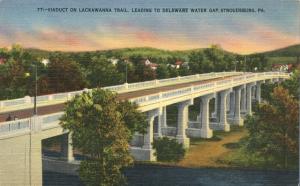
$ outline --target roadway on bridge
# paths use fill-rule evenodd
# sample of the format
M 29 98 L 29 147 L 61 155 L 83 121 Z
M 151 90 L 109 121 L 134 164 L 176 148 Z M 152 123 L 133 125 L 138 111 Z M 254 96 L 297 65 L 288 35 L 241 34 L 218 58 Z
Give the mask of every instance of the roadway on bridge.
M 183 83 L 174 85 L 170 85 L 166 86 L 147 89 L 140 90 L 131 92 L 122 93 L 118 95 L 118 99 L 124 100 L 139 97 L 167 91 L 172 90 L 188 87 L 194 85 L 199 85 L 215 81 L 222 79 L 228 79 L 234 76 L 227 76 L 225 77 L 221 77 L 207 80 L 203 80 L 194 82 Z M 19 119 L 28 118 L 32 116 L 33 114 L 33 108 L 29 109 L 25 109 L 21 110 L 11 111 L 5 113 L 1 113 L 0 116 L 0 122 L 4 122 L 11 114 L 11 117 L 15 117 Z M 45 106 L 38 107 L 38 115 L 44 115 L 63 111 L 64 107 L 65 107 L 65 103 L 60 103 L 60 104 Z M 238 75 L 233 75 L 236 76 Z

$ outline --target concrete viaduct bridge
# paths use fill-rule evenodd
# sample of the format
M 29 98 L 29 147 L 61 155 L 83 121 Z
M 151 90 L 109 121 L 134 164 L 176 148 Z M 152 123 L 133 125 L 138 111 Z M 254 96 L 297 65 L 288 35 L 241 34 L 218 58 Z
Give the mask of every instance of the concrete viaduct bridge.
M 136 134 L 131 143 L 131 152 L 136 160 L 156 161 L 152 147 L 153 138 L 164 136 L 170 136 L 175 138 L 187 148 L 189 147 L 189 137 L 211 138 L 214 130 L 219 130 L 230 131 L 230 126 L 233 125 L 243 126 L 243 115 L 252 115 L 252 100 L 255 99 L 259 102 L 261 101 L 261 84 L 267 82 L 281 81 L 288 78 L 290 74 L 275 72 L 252 73 L 232 72 L 200 74 L 188 76 L 129 84 L 118 85 L 103 88 L 118 92 L 119 99 L 127 99 L 138 104 L 141 111 L 147 113 L 149 125 L 145 135 Z M 59 119 L 63 113 L 64 103 L 75 95 L 89 90 L 85 89 L 80 91 L 38 96 L 38 116 L 32 116 L 33 98 L 28 96 L 19 99 L 0 101 L 0 185 L 42 185 L 42 140 L 56 136 L 63 135 L 63 154 L 68 161 L 74 161 L 73 150 L 71 144 L 71 137 L 68 132 L 62 129 L 59 124 Z M 166 107 L 173 104 L 177 104 L 178 111 L 177 122 L 177 127 L 168 126 Z M 201 98 L 200 111 L 196 121 L 189 121 L 188 114 L 188 107 L 193 104 L 195 98 Z M 209 109 L 209 104 L 210 100 L 214 100 L 215 107 L 214 112 L 210 114 Z M 9 114 L 16 115 L 19 120 L 9 121 L 5 121 Z M 154 130 L 154 121 L 157 116 L 157 124 L 155 132 Z

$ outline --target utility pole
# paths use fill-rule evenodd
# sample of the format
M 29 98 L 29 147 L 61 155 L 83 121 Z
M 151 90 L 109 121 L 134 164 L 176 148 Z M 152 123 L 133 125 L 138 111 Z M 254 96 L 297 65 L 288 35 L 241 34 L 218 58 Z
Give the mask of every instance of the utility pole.
M 36 116 L 37 114 L 37 91 L 38 87 L 37 86 L 37 61 L 35 64 L 35 85 L 34 100 L 34 108 L 33 115 Z
M 127 85 L 128 81 L 128 68 L 127 64 L 128 66 L 127 60 L 124 60 L 125 64 L 126 64 L 125 69 L 125 82 Z
M 36 125 L 37 109 L 37 62 L 35 62 L 33 71 L 34 70 L 35 71 L 34 78 L 34 85 L 35 83 L 34 92 L 34 104 L 33 115 L 34 125 Z M 32 184 L 32 167 L 31 163 L 32 165 L 32 122 L 30 123 L 29 144 L 29 185 L 31 186 Z
M 299 96 L 298 94 L 299 98 L 298 96 L 299 112 L 299 116 L 298 120 L 299 119 L 298 134 L 298 186 L 300 186 L 300 76 L 299 78 L 299 82 L 298 87 L 299 85 L 298 89 L 299 93 L 298 91 Z

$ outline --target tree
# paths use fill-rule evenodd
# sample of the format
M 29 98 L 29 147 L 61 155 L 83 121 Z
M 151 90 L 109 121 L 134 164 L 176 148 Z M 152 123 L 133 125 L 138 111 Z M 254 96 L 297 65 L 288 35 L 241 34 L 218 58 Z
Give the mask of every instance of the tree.
M 103 56 L 99 56 L 101 57 L 93 57 L 91 62 L 89 65 L 88 70 L 88 74 L 87 78 L 90 83 L 91 87 L 102 87 L 120 84 L 123 83 L 124 78 L 122 74 L 118 72 L 116 67 L 109 61 Z
M 126 100 L 127 101 L 119 101 L 118 108 L 118 110 L 121 114 L 122 119 L 125 123 L 130 132 L 130 138 L 132 137 L 134 133 L 138 132 L 138 133 L 142 134 L 146 133 L 146 129 L 148 125 L 146 117 L 146 115 L 137 110 L 138 108 L 137 104 L 133 103 L 130 102 Z
M 183 158 L 185 154 L 185 149 L 184 149 L 182 144 L 178 143 L 175 139 L 170 139 L 167 137 L 162 137 L 164 138 L 160 138 L 154 141 L 153 146 L 153 148 L 157 151 L 155 152 L 158 161 L 167 162 L 177 162 Z
M 188 67 L 186 66 L 181 66 L 178 71 L 180 76 L 185 76 L 190 75 L 190 72 Z
M 91 92 L 86 92 L 81 95 L 76 96 L 73 100 L 69 101 L 65 110 L 65 114 L 61 119 L 61 124 L 64 129 L 68 129 L 72 134 L 73 142 L 73 146 L 81 151 L 86 158 L 81 162 L 79 171 L 80 177 L 86 185 L 97 185 L 101 186 L 112 185 L 119 185 L 124 183 L 125 179 L 121 172 L 121 168 L 129 166 L 132 162 L 132 159 L 129 153 L 129 146 L 130 132 L 125 123 L 125 116 L 123 116 L 119 109 L 120 106 L 115 94 L 106 90 L 96 89 Z
M 0 50 L 0 58 L 5 61 L 5 64 L 0 65 L 0 98 L 5 99 L 12 99 L 22 97 L 29 94 L 33 81 L 25 76 L 26 72 L 30 71 L 32 67 L 32 63 L 37 59 L 35 59 L 19 45 L 13 45 L 11 50 L 3 49 Z
M 156 71 L 158 80 L 159 79 L 169 78 L 169 73 L 167 65 L 163 64 L 161 64 L 157 67 Z
M 212 47 L 210 48 L 204 49 L 204 53 L 207 59 L 211 62 L 213 67 L 213 71 L 217 72 L 222 71 L 225 69 L 226 65 L 223 59 L 224 57 L 224 52 L 222 48 L 220 46 L 216 45 L 212 45 Z
M 200 73 L 198 74 L 203 73 L 204 73 L 207 69 L 208 67 L 207 66 L 205 67 L 204 65 L 208 65 L 207 62 L 207 61 L 203 52 L 201 51 L 193 51 L 189 56 L 189 61 L 190 61 L 189 65 L 190 65 L 191 72 L 195 74 Z
M 296 69 L 292 74 L 290 78 L 282 83 L 282 86 L 287 89 L 288 89 L 291 95 L 292 95 L 299 100 L 299 96 L 300 92 L 299 85 L 300 72 L 299 69 Z
M 170 75 L 170 78 L 175 77 L 177 77 L 179 74 L 177 69 L 171 66 L 168 66 L 168 70 Z
M 269 66 L 268 59 L 264 54 L 252 54 L 254 55 L 250 55 L 247 57 L 246 66 L 247 71 L 263 71 Z
M 66 57 L 61 55 L 57 56 L 54 56 L 50 57 L 50 62 L 47 69 L 48 70 L 47 75 L 49 79 L 49 89 L 53 92 L 65 92 L 69 91 L 80 90 L 86 87 L 87 85 L 84 75 L 80 67 L 76 62 L 72 61 Z
M 246 139 L 246 149 L 250 152 L 255 153 L 263 157 L 267 160 L 278 163 L 282 167 L 287 167 L 289 163 L 293 162 L 297 159 L 298 155 L 298 117 L 298 102 L 294 97 L 290 95 L 288 90 L 283 88 L 282 86 L 277 86 L 274 90 L 271 96 L 269 103 L 264 103 L 259 106 L 258 110 L 253 117 L 248 117 L 245 122 L 247 127 L 249 131 L 249 135 Z
M 147 81 L 151 80 L 156 79 L 156 75 L 154 70 L 152 70 L 150 66 L 145 65 L 145 64 L 141 62 L 137 64 L 135 70 L 135 74 L 137 74 L 139 79 L 139 81 Z

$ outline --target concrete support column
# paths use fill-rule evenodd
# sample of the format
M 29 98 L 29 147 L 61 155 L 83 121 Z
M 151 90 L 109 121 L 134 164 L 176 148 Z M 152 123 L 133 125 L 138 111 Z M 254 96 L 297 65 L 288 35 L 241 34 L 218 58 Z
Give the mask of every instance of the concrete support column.
M 243 119 L 241 118 L 240 107 L 241 93 L 241 89 L 244 88 L 244 85 L 237 87 L 234 88 L 235 96 L 235 101 L 234 112 L 233 123 L 234 125 L 243 126 Z
M 252 115 L 252 87 L 255 85 L 252 83 L 250 83 L 246 85 L 247 96 L 246 97 L 247 101 L 246 110 L 246 114 L 248 115 Z
M 214 99 L 214 112 L 212 114 L 213 119 L 214 118 L 218 118 L 217 114 L 218 116 L 219 101 L 218 97 L 219 99 L 217 92 L 216 95 Z
M 244 88 L 242 89 L 241 90 L 241 112 L 245 112 L 246 110 L 246 100 L 247 102 L 246 97 L 246 89 Z
M 230 90 L 227 90 L 220 92 L 220 108 L 219 121 L 220 129 L 226 131 L 230 131 L 230 127 L 227 122 L 227 112 L 226 114 L 227 107 L 227 103 L 226 105 L 227 99 L 227 95 L 229 94 Z
M 74 161 L 73 147 L 72 142 L 72 137 L 71 133 L 67 133 L 69 134 L 64 134 L 62 137 L 61 147 L 62 155 L 68 162 Z
M 216 95 L 212 94 L 211 94 L 201 97 L 202 105 L 201 104 L 202 111 L 201 118 L 201 122 L 200 137 L 205 138 L 211 138 L 213 134 L 212 131 L 209 126 L 209 101 Z
M 152 111 L 150 111 L 146 114 L 148 114 L 148 123 L 147 132 L 144 136 L 144 143 L 143 148 L 146 149 L 152 149 L 153 137 L 153 127 L 155 116 L 154 112 Z
M 178 116 L 177 133 L 176 138 L 179 143 L 183 144 L 184 148 L 188 148 L 189 146 L 189 138 L 186 137 L 186 130 L 188 126 L 188 107 L 193 104 L 193 100 L 191 99 L 192 100 L 185 101 L 178 104 Z
M 227 95 L 226 102 L 226 112 L 229 111 L 230 111 L 230 91 Z
M 168 106 L 165 106 L 161 108 L 161 111 L 159 117 L 159 122 L 161 122 L 160 126 L 164 128 L 167 127 L 167 114 L 166 107 Z
M 155 161 L 156 159 L 156 158 L 154 154 L 154 150 L 152 149 L 153 137 L 153 130 L 154 120 L 157 115 L 158 115 L 159 111 L 159 109 L 153 109 L 155 110 L 148 111 L 147 115 L 148 119 L 148 123 L 147 132 L 144 136 L 144 143 L 142 149 L 145 151 L 143 152 L 144 156 L 143 158 L 144 160 Z
M 255 100 L 256 98 L 256 86 L 252 86 L 251 91 L 252 89 L 251 94 L 252 96 L 252 100 Z
M 258 103 L 261 103 L 261 82 L 259 82 L 261 81 L 257 82 L 256 87 L 256 99 Z
M 235 101 L 235 92 L 234 91 L 230 93 L 230 111 L 229 113 L 232 117 L 234 115 Z
M 200 99 L 200 103 L 199 108 L 200 106 L 199 111 L 199 115 L 197 115 L 197 120 L 199 123 L 200 124 L 196 127 L 200 129 L 201 127 L 201 122 L 202 108 L 202 102 Z
M 157 128 L 157 133 L 154 134 L 155 139 L 158 138 L 162 137 L 162 131 L 163 115 L 163 107 L 161 107 L 158 109 Z

